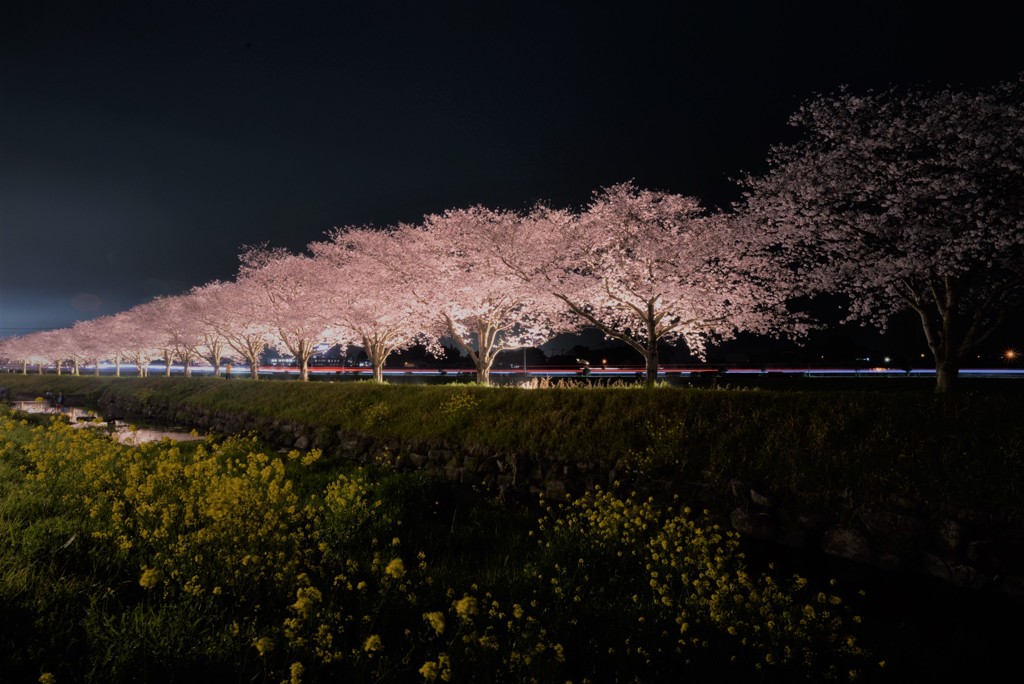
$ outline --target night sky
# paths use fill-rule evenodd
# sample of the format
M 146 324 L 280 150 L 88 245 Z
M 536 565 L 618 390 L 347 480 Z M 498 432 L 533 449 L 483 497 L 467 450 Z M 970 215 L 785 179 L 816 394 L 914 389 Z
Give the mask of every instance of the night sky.
M 419 220 L 426 213 L 475 204 L 518 210 L 542 199 L 559 206 L 583 206 L 596 188 L 631 179 L 642 186 L 700 197 L 707 206 L 726 206 L 738 196 L 731 178 L 761 169 L 770 143 L 788 139 L 787 118 L 806 98 L 848 83 L 855 91 L 897 85 L 988 86 L 1024 71 L 1019 17 L 995 2 L 968 2 L 950 11 L 933 3 L 863 0 L 859 2 L 408 2 L 122 2 L 5 1 L 0 9 L 0 337 L 66 326 L 235 274 L 240 246 L 264 242 L 299 250 L 334 226 Z

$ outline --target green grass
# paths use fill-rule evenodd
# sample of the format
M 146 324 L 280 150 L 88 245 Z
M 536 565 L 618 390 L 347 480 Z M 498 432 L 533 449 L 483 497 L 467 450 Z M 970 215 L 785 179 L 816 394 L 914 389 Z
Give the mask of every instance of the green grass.
M 1008 392 L 937 397 L 923 386 L 921 391 L 812 390 L 804 391 L 732 391 L 661 387 L 650 391 L 632 388 L 556 389 L 532 390 L 459 386 L 378 385 L 366 382 L 221 381 L 213 378 L 88 378 L 84 377 L 5 376 L 10 392 L 29 395 L 60 389 L 75 400 L 140 420 L 182 422 L 202 412 L 218 416 L 239 431 L 251 430 L 268 437 L 281 422 L 302 425 L 329 439 L 338 432 L 401 443 L 408 449 L 453 448 L 479 453 L 514 453 L 563 461 L 622 466 L 632 477 L 724 483 L 737 478 L 769 491 L 830 494 L 850 489 L 867 498 L 897 495 L 945 506 L 992 510 L 1024 520 L 1024 421 L 1019 420 L 1019 395 Z

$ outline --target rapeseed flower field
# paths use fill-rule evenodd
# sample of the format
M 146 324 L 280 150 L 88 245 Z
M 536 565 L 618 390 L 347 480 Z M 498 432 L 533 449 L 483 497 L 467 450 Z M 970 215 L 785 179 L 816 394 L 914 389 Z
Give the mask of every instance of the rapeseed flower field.
M 698 681 L 844 681 L 871 676 L 883 658 L 862 646 L 864 623 L 836 587 L 749 570 L 736 538 L 678 500 L 640 499 L 625 492 L 596 490 L 568 503 L 537 502 L 527 509 L 505 510 L 486 497 L 449 482 L 378 467 L 354 467 L 317 451 L 276 453 L 250 437 L 236 436 L 184 444 L 167 441 L 135 446 L 117 444 L 101 429 L 77 429 L 57 417 L 29 421 L 6 411 L 0 413 L 0 669 L 10 681 L 109 682 L 230 679 L 263 682 L 642 682 L 690 679 Z

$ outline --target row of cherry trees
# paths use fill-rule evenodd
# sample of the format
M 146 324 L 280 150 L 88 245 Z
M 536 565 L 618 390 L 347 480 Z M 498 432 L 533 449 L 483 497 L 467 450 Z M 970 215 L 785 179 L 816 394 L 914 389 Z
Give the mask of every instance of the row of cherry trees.
M 962 358 L 1012 316 L 1024 293 L 1024 119 L 1021 80 L 978 92 L 889 91 L 856 96 L 845 91 L 811 100 L 790 121 L 806 133 L 798 143 L 772 148 L 768 173 L 743 178 L 744 199 L 726 212 L 708 212 L 694 198 L 622 184 L 598 190 L 586 208 L 574 211 L 539 205 L 520 213 L 477 206 L 430 215 L 418 224 L 334 229 L 300 255 L 264 246 L 243 248 L 237 279 L 198 286 L 185 295 L 159 298 L 119 314 L 3 341 L 0 355 L 30 363 L 132 362 L 142 375 L 152 360 L 189 365 L 202 358 L 218 369 L 223 357 L 244 360 L 255 377 L 260 355 L 270 345 L 295 357 L 304 380 L 316 345 L 325 342 L 363 346 L 378 382 L 389 354 L 418 343 L 437 351 L 441 340 L 450 339 L 474 362 L 479 382 L 486 384 L 499 351 L 541 344 L 560 332 L 591 327 L 634 348 L 645 361 L 648 383 L 656 378 L 658 342 L 683 344 L 699 358 L 708 345 L 744 332 L 799 337 L 809 329 L 810 319 L 792 309 L 793 300 L 843 292 L 850 298 L 849 318 L 884 327 L 891 316 L 907 308 L 917 313 L 936 362 L 939 392 L 952 388 Z
M 302 254 L 263 247 L 244 248 L 236 280 L 209 283 L 180 296 L 159 298 L 119 314 L 9 341 L 5 353 L 28 362 L 98 362 L 101 358 L 134 363 L 143 374 L 150 361 L 179 362 L 187 368 L 200 357 L 217 368 L 224 356 L 246 360 L 255 376 L 260 354 L 270 345 L 294 356 L 302 379 L 308 378 L 308 362 L 320 342 L 361 345 L 379 381 L 389 354 L 418 343 L 439 351 L 441 340 L 450 339 L 473 360 L 479 382 L 487 385 L 494 360 L 500 351 L 541 344 L 558 333 L 589 325 L 634 347 L 644 359 L 651 383 L 658 371 L 657 342 L 680 341 L 699 357 L 710 341 L 725 339 L 742 330 L 770 333 L 800 331 L 777 288 L 764 287 L 761 261 L 746 257 L 749 227 L 722 214 L 709 214 L 692 198 L 640 189 L 627 183 L 600 190 L 585 211 L 575 212 L 540 206 L 521 213 L 474 207 L 427 216 L 422 223 L 385 228 L 353 227 L 333 230 Z

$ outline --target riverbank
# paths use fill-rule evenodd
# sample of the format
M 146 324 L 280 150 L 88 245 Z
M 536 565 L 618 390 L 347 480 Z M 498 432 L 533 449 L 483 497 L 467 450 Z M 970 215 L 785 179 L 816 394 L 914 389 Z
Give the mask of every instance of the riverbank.
M 725 526 L 749 539 L 826 554 L 895 573 L 935 578 L 958 587 L 1024 599 L 1024 429 L 1007 392 L 946 397 L 902 391 L 822 392 L 613 388 L 524 390 L 515 388 L 384 386 L 367 383 L 229 382 L 212 378 L 103 378 L 14 376 L 8 383 L 10 392 L 22 395 L 61 390 L 72 401 L 92 406 L 106 416 L 223 434 L 251 434 L 282 449 L 321 449 L 328 458 L 360 463 L 387 462 L 397 468 L 437 474 L 503 498 L 526 498 L 540 493 L 556 502 L 599 487 L 666 498 L 675 495 L 707 509 Z
M 742 412 L 761 428 L 764 443 L 750 446 L 762 458 L 774 452 L 779 482 L 794 481 L 789 471 L 801 465 L 784 461 L 780 432 L 797 424 L 820 432 L 814 440 L 794 437 L 810 461 L 824 458 L 815 446 L 840 445 L 871 425 L 880 425 L 889 441 L 906 448 L 910 439 L 882 418 L 887 409 L 928 421 L 904 429 L 928 432 L 931 438 L 892 463 L 924 458 L 966 445 L 985 446 L 1006 462 L 1005 476 L 1013 478 L 1014 422 L 1003 422 L 1015 406 L 970 398 L 942 409 L 943 429 L 919 407 L 935 406 L 924 396 L 918 407 L 884 396 L 830 397 L 846 407 L 847 422 L 823 425 L 836 411 L 828 396 L 805 398 L 755 392 L 657 392 L 566 390 L 550 393 L 472 388 L 388 388 L 356 383 L 345 389 L 288 383 L 204 382 L 181 384 L 160 379 L 114 381 L 108 385 L 73 377 L 60 387 L 74 401 L 92 401 L 139 417 L 169 416 L 226 428 L 241 423 L 283 450 L 310 455 L 325 446 L 317 464 L 328 471 L 372 460 L 403 473 L 435 472 L 468 485 L 493 503 L 503 491 L 509 504 L 544 491 L 550 502 L 612 475 L 600 468 L 619 466 L 620 486 L 644 487 L 660 501 L 697 483 L 692 491 L 710 493 L 718 520 L 731 530 L 742 500 L 762 523 L 791 500 L 769 479 L 743 481 L 738 474 L 763 472 L 763 463 L 744 471 L 748 457 L 725 462 L 721 431 Z M 775 568 L 776 577 L 798 572 L 818 583 L 835 576 L 846 589 L 862 587 L 867 595 L 858 605 L 871 629 L 871 644 L 889 652 L 888 672 L 877 671 L 866 681 L 937 681 L 949 677 L 990 679 L 1015 661 L 1016 641 L 1008 629 L 1020 605 L 994 581 L 968 589 L 906 567 L 885 569 L 823 551 L 805 534 L 802 545 L 794 545 L 792 535 L 768 541 L 747 533 L 742 546 L 754 569 Z M 602 446 L 627 450 L 617 458 L 599 458 L 602 451 L 586 431 L 545 437 L 556 457 L 546 465 L 527 448 L 515 452 L 531 462 L 528 473 L 500 471 L 518 437 L 506 426 L 519 425 L 526 434 L 543 432 L 545 425 L 569 425 L 589 420 L 629 433 L 629 441 L 607 442 Z M 514 504 L 472 536 L 473 555 L 496 543 L 508 545 L 503 529 L 519 522 Z M 830 501 L 838 505 L 835 522 L 862 520 L 869 509 L 841 508 L 869 498 L 885 502 L 883 487 L 869 494 L 854 491 L 816 500 L 820 507 Z M 844 471 L 836 467 L 864 452 L 862 444 L 852 444 L 831 456 L 828 474 L 836 481 L 872 482 L 852 459 Z M 992 498 L 1011 495 L 1019 480 L 987 487 L 976 481 L 953 488 Z M 809 407 L 800 422 L 779 423 L 798 406 Z M 985 437 L 968 433 L 969 427 L 1002 426 Z M 892 483 L 911 477 L 907 472 L 890 472 L 884 481 Z M 884 447 L 883 438 L 866 434 L 860 441 Z M 670 466 L 698 476 L 667 477 Z M 977 463 L 979 472 L 992 472 L 993 464 Z M 491 504 L 472 515 L 491 516 Z M 1012 505 L 1001 519 L 1016 520 Z M 640 416 L 663 429 L 649 430 Z M 672 420 L 685 428 L 671 431 Z M 811 468 L 804 478 L 823 472 Z M 964 456 L 980 461 L 971 450 Z M 17 391 L 36 392 L 32 385 Z M 925 527 L 910 527 L 918 535 Z

